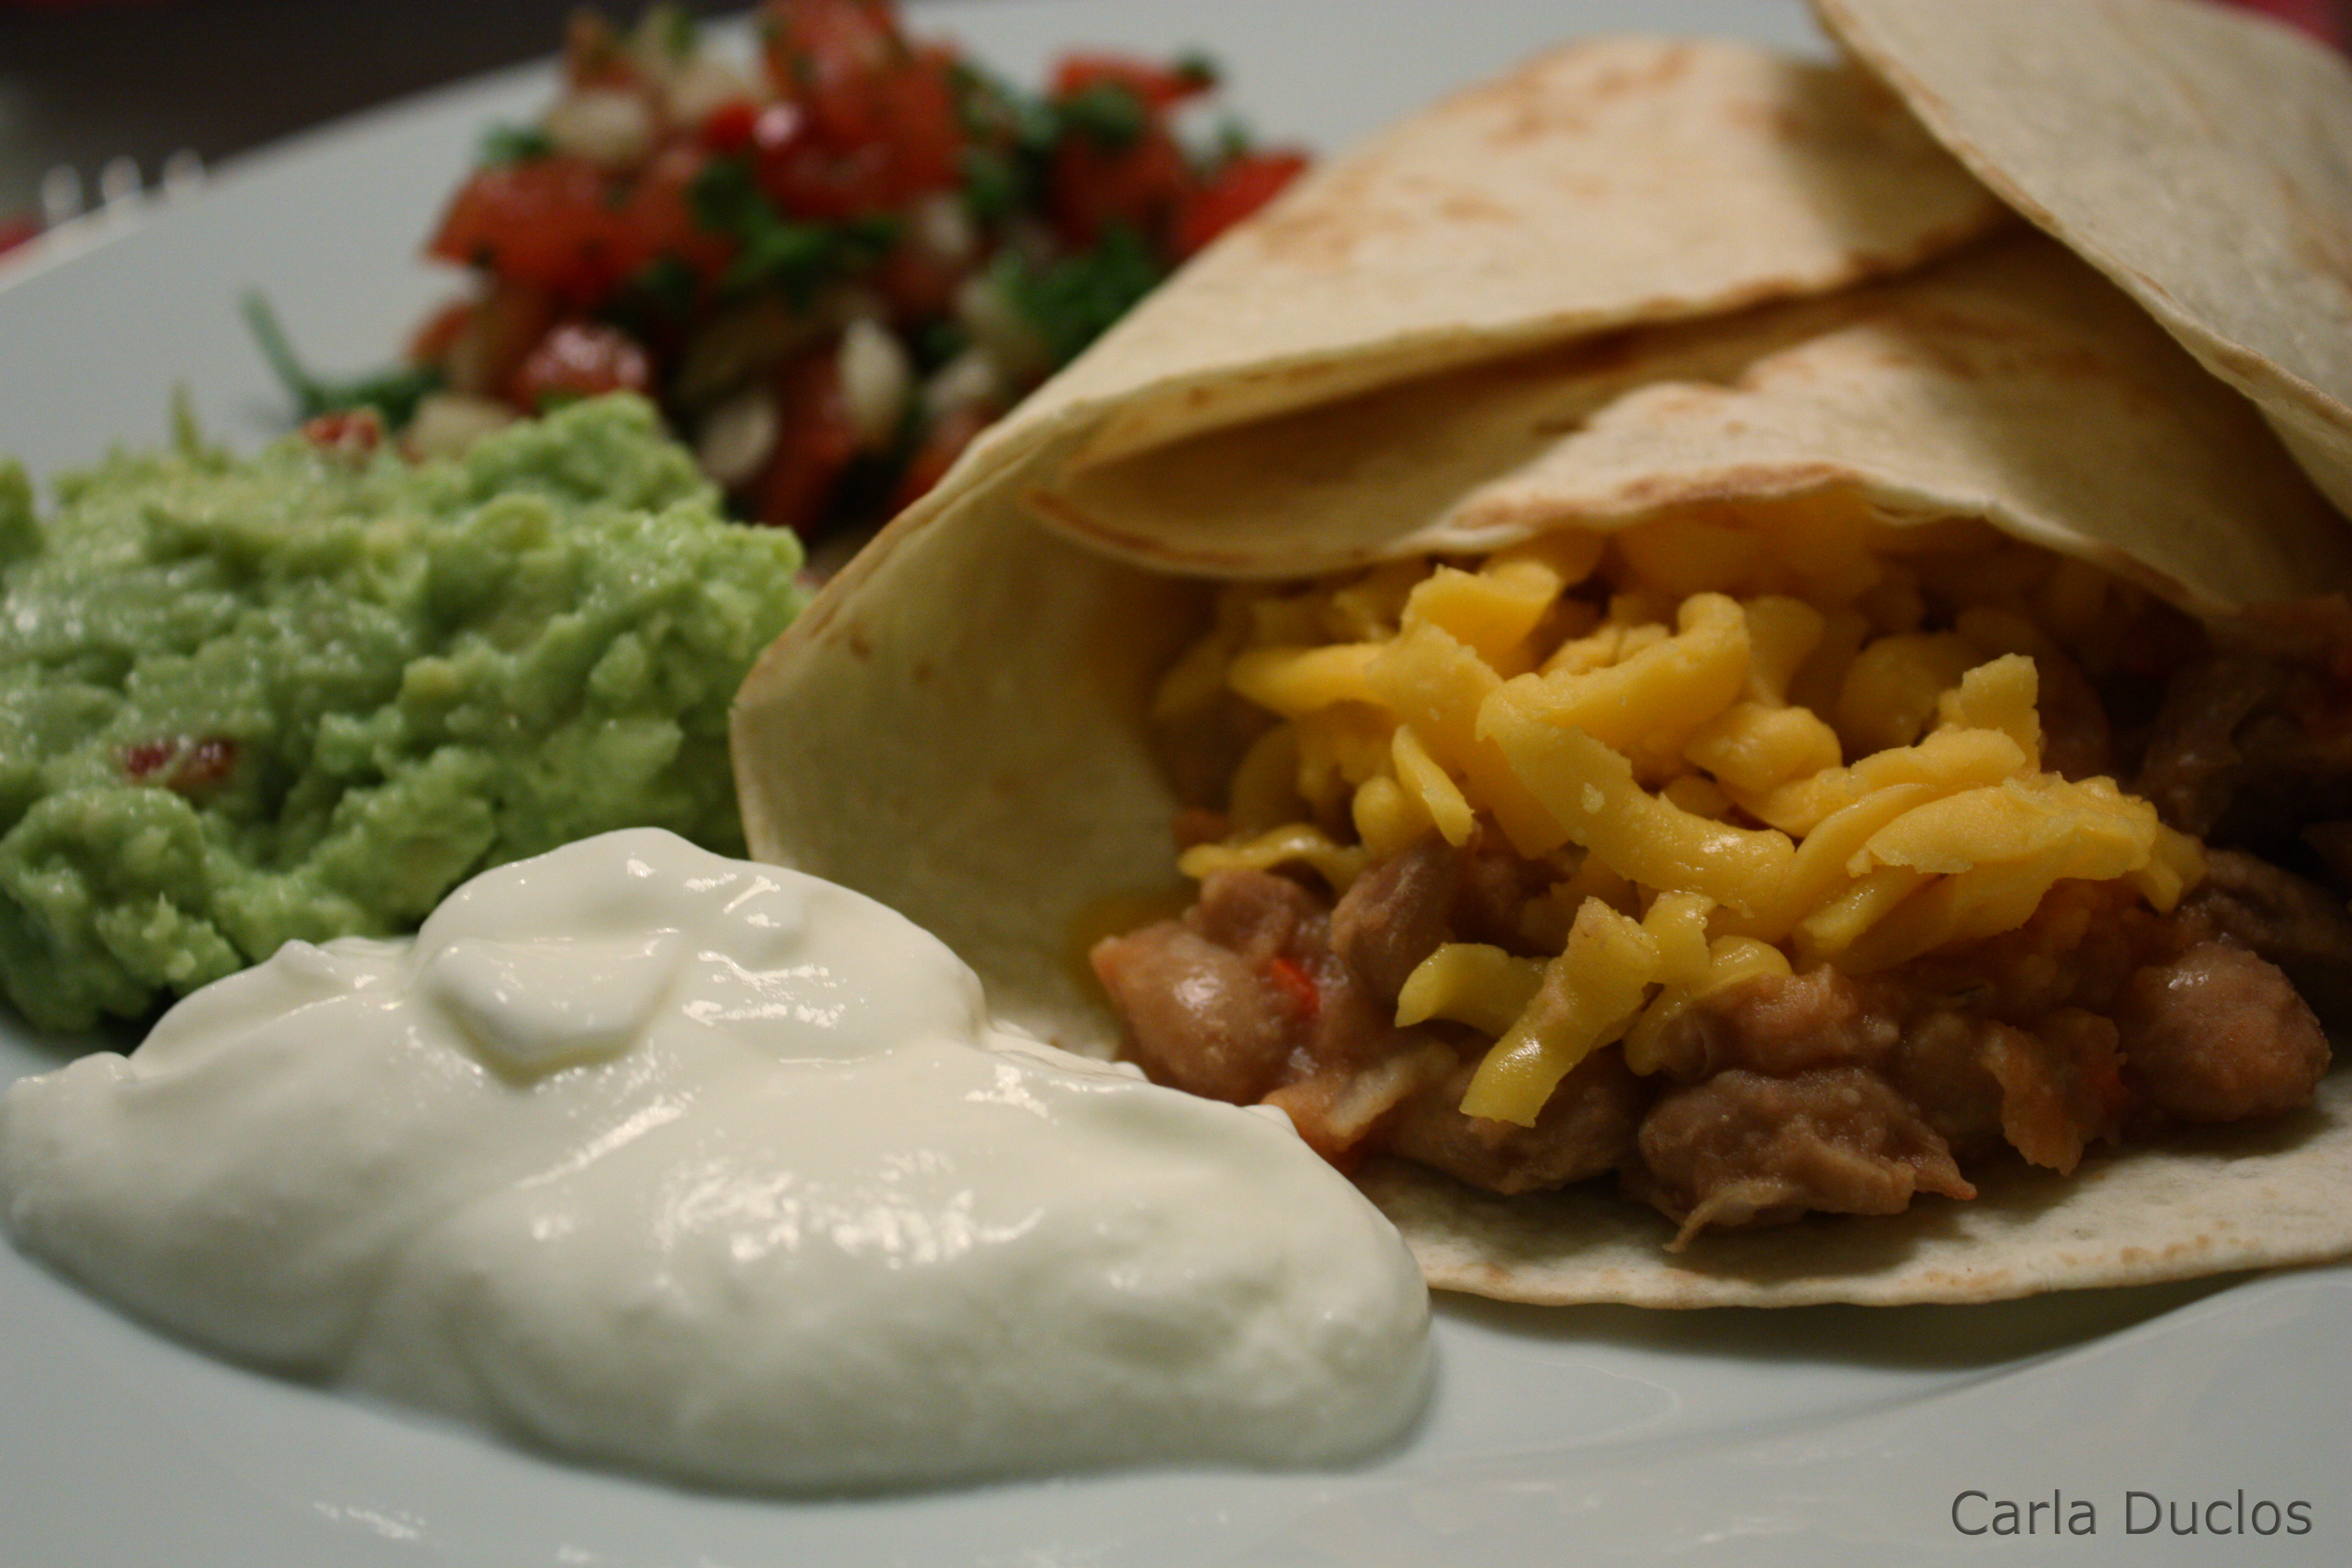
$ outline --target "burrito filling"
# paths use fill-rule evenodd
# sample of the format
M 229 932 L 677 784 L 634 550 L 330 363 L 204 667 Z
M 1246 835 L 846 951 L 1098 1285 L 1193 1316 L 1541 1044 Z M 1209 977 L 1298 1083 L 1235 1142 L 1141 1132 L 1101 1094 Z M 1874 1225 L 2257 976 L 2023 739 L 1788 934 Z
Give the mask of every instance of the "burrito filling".
M 2352 921 L 2340 889 L 2352 857 L 2352 604 L 2330 595 L 2203 626 L 2137 584 L 1963 519 L 1893 526 L 1856 500 L 1822 497 L 1675 513 L 1612 533 L 1563 530 L 1476 558 L 1398 561 L 1305 584 L 1234 584 L 1157 691 L 1153 718 L 1181 797 L 1178 868 L 1199 887 L 1183 914 L 1095 944 L 1090 961 L 1124 1022 L 1125 1051 L 1156 1079 L 1219 1100 L 1277 1104 L 1336 1164 L 1385 1152 L 1507 1194 L 1610 1174 L 1678 1226 L 1677 1248 L 1706 1227 L 1779 1224 L 1810 1211 L 1891 1215 L 1923 1192 L 1967 1200 L 1984 1162 L 2012 1157 L 2070 1172 L 2093 1145 L 2154 1137 L 2173 1126 L 2279 1116 L 2308 1101 L 2330 1058 L 2323 1023 L 2352 1013 Z

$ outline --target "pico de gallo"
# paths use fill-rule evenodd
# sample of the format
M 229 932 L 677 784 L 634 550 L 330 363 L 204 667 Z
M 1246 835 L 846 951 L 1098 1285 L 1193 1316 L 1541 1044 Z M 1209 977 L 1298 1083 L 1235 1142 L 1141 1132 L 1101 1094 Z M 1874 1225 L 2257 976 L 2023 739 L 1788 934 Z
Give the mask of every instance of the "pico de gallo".
M 564 44 L 562 92 L 532 126 L 496 132 L 428 242 L 428 254 L 470 269 L 472 288 L 422 325 L 403 374 L 337 389 L 304 378 L 263 311 L 256 323 L 309 414 L 356 401 L 378 406 L 412 452 L 448 451 L 509 417 L 621 387 L 650 395 L 746 519 L 817 534 L 843 522 L 879 521 L 931 485 L 975 434 L 1104 330 L 1178 264 L 1276 195 L 1306 163 L 1296 151 L 1258 149 L 1234 128 L 1188 145 L 1176 117 L 1217 85 L 1210 62 L 1075 53 L 1062 58 L 1041 94 L 1016 91 L 941 43 L 908 37 L 893 0 L 764 0 L 755 60 L 737 63 L 704 47 L 683 13 L 657 7 L 625 32 L 591 14 L 574 17 Z

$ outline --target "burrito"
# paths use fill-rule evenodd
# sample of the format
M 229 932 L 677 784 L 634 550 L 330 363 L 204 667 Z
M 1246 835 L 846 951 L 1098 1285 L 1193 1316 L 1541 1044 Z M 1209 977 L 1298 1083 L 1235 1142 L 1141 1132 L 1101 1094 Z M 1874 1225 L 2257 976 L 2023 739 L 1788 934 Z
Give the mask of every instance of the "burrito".
M 1889 279 L 1520 338 L 1479 359 L 1334 369 L 1310 400 L 1179 427 L 1150 374 L 1091 368 L 887 532 L 763 658 L 737 701 L 737 776 L 753 852 L 859 885 L 945 936 L 1025 1027 L 1206 1094 L 1278 1105 L 1398 1219 L 1433 1284 L 1525 1300 L 1695 1305 L 1964 1300 L 2314 1259 L 2351 1249 L 2352 1116 L 2318 1015 L 2352 942 L 2352 915 L 2316 880 L 2344 859 L 2342 721 L 2352 717 L 2352 607 L 2315 595 L 2352 578 L 2352 535 L 2262 420 L 2114 287 L 2053 240 L 2013 232 Z

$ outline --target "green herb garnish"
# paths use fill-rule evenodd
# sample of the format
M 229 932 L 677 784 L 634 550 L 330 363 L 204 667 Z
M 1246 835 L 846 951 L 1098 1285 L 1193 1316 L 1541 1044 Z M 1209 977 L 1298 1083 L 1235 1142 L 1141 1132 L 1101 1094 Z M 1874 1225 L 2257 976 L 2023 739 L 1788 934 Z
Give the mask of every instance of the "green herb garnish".
M 1097 245 L 1087 252 L 1039 265 L 1008 250 L 998 257 L 992 269 L 993 281 L 1046 344 L 1056 364 L 1068 362 L 1160 283 L 1165 273 L 1140 236 L 1123 225 L 1108 229 Z
M 265 298 L 256 289 L 246 294 L 242 310 L 265 359 L 294 401 L 302 419 L 363 407 L 374 408 L 391 428 L 405 426 L 422 397 L 443 384 L 440 370 L 428 366 L 408 367 L 342 383 L 324 382 L 311 375 L 302 365 Z
M 821 284 L 873 266 L 897 239 L 900 226 L 894 216 L 869 216 L 828 223 L 787 218 L 758 184 L 749 161 L 740 156 L 713 158 L 696 177 L 688 195 L 699 225 L 739 242 L 739 254 L 719 283 L 723 291 L 742 292 L 771 286 L 782 289 L 797 309 L 806 309 Z
M 1056 100 L 1053 106 L 1063 132 L 1081 134 L 1103 147 L 1115 150 L 1133 145 L 1143 134 L 1150 121 L 1149 109 L 1138 92 L 1126 83 L 1108 79 L 1094 81 L 1077 92 Z
M 500 166 L 539 159 L 553 153 L 553 143 L 547 132 L 539 127 L 499 125 L 491 128 L 484 134 L 478 154 L 480 163 L 485 166 Z

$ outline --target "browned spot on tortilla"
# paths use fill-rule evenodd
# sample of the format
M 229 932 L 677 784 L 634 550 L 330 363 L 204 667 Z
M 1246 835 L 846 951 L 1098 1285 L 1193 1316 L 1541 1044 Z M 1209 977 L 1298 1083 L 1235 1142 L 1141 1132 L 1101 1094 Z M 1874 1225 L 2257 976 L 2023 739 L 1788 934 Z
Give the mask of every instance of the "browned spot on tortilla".
M 1464 223 L 1484 222 L 1508 225 L 1517 223 L 1518 216 L 1510 207 L 1474 192 L 1461 191 L 1447 194 L 1440 199 L 1439 211 L 1447 220 Z
M 1649 59 L 1636 63 L 1610 63 L 1596 72 L 1573 72 L 1574 55 L 1568 51 L 1555 52 L 1489 87 L 1483 94 L 1456 101 L 1498 119 L 1486 139 L 1496 147 L 1586 131 L 1592 123 L 1595 110 L 1616 99 L 1662 90 L 1688 73 L 1694 54 L 1687 44 L 1669 44 Z
M 1810 119 L 1792 106 L 1783 102 L 1735 102 L 1725 105 L 1722 111 L 1725 119 L 1731 123 L 1759 133 L 1768 140 L 1792 143 L 1806 140 L 1815 134 L 1815 128 Z
M 2281 170 L 2276 176 L 2281 202 L 2290 212 L 2294 226 L 2291 241 L 2308 270 L 2324 277 L 2340 291 L 2352 297 L 2352 220 L 2343 212 L 2326 210 L 2314 202 L 2295 181 Z
M 1376 195 L 1378 174 L 1360 167 L 1349 167 L 1333 173 L 1306 199 L 1269 211 L 1252 226 L 1251 239 L 1269 261 L 1287 264 L 1307 270 L 1332 270 L 1348 265 L 1360 244 L 1381 236 L 1412 233 L 1417 226 L 1413 217 L 1385 206 Z

